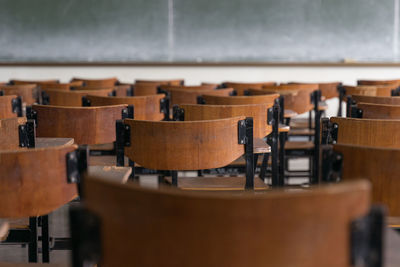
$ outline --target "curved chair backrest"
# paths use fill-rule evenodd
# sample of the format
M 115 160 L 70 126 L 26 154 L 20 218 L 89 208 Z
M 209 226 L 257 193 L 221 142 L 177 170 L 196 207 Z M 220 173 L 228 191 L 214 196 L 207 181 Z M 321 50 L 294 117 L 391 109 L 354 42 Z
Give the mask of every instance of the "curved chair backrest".
M 357 95 L 353 95 L 352 98 L 356 103 L 366 103 L 379 104 L 396 105 L 400 105 L 400 97 L 395 96 L 391 97 L 373 96 Z
M 237 105 L 260 104 L 264 104 L 270 107 L 273 105 L 275 99 L 279 97 L 279 95 L 277 94 L 272 93 L 270 94 L 259 95 L 251 96 L 222 96 L 208 95 L 204 95 L 203 98 L 205 102 L 205 104 L 212 105 Z
M 36 148 L 21 150 L 0 150 L 0 165 L 2 169 L 0 173 L 0 217 L 5 218 L 18 218 L 38 216 L 47 214 L 66 204 L 77 197 L 77 188 L 76 184 L 67 184 L 66 154 L 76 149 L 76 145 L 65 145 L 56 147 Z
M 146 80 L 136 79 L 135 82 L 135 84 L 139 84 L 137 83 L 144 84 L 142 83 L 153 84 L 153 85 L 155 84 L 158 86 L 162 85 L 166 85 L 177 86 L 184 85 L 184 79 L 180 79 L 162 80 Z
M 56 106 L 73 106 L 78 107 L 82 106 L 82 97 L 91 94 L 89 95 L 107 96 L 111 94 L 113 90 L 113 89 L 90 90 L 79 90 L 67 91 L 55 89 L 47 89 L 43 91 L 48 95 L 48 104 Z
M 125 118 L 124 123 L 130 126 L 131 136 L 130 141 L 131 145 L 125 148 L 125 153 L 129 158 L 143 167 L 156 170 L 197 170 L 215 168 L 225 166 L 244 154 L 244 145 L 238 143 L 238 123 L 245 117 L 235 117 L 226 119 L 202 121 L 180 121 L 174 122 L 139 121 Z
M 337 142 L 339 144 L 346 144 L 366 146 L 400 148 L 400 120 L 365 119 L 333 117 L 329 121 L 338 125 Z
M 100 96 L 89 95 L 85 97 L 90 101 L 90 106 L 103 106 L 123 104 L 130 105 L 134 105 L 134 118 L 138 120 L 153 120 L 158 121 L 163 119 L 164 115 L 160 109 L 160 101 L 165 98 L 165 94 L 158 94 L 154 95 L 144 96 L 122 97 Z
M 358 80 L 357 83 L 359 85 L 395 85 L 399 86 L 400 84 L 400 80 Z
M 384 105 L 380 104 L 362 103 L 358 103 L 357 105 L 357 109 L 362 110 L 362 118 L 369 119 L 395 119 L 400 120 L 400 105 Z
M 341 82 L 331 82 L 313 83 L 306 83 L 292 82 L 287 84 L 300 84 L 298 85 L 307 84 L 316 84 L 318 85 L 318 89 L 321 91 L 321 95 L 325 97 L 327 99 L 329 99 L 340 96 L 339 95 L 338 90 L 338 86 L 341 85 Z
M 19 137 L 19 126 L 25 124 L 27 120 L 26 121 L 26 117 L 16 117 L 18 118 L 1 119 L 0 122 L 0 150 L 16 150 L 20 148 L 19 146 L 20 142 Z
M 0 90 L 3 90 L 4 94 L 7 95 L 16 95 L 21 97 L 22 101 L 28 105 L 31 105 L 37 102 L 37 86 L 34 84 L 22 84 L 20 85 L 4 85 L 0 86 Z
M 214 90 L 215 88 L 215 86 L 213 85 L 207 85 L 191 86 L 179 85 L 181 86 L 165 85 L 161 85 L 160 88 L 167 91 L 176 89 L 183 90 Z
M 51 83 L 41 84 L 40 87 L 43 90 L 51 89 L 54 90 L 63 90 L 67 91 L 71 89 L 73 87 L 78 86 L 82 86 L 83 84 L 83 82 L 81 81 L 74 81 L 76 82 L 64 83 Z
M 373 96 L 387 96 L 387 97 L 391 96 L 391 91 L 397 87 L 395 86 L 387 85 L 373 86 L 367 85 L 364 85 L 360 86 L 343 86 L 346 91 L 346 95 L 350 95 L 352 96 L 356 95 Z M 346 101 L 346 98 L 342 100 Z
M 322 266 L 347 267 L 351 266 L 351 225 L 354 220 L 367 214 L 369 208 L 370 188 L 369 183 L 365 181 L 338 184 L 301 191 L 277 191 L 264 194 L 218 194 L 180 191 L 169 188 L 158 189 L 142 188 L 134 183 L 123 185 L 102 179 L 92 177 L 85 180 L 86 207 L 99 218 L 102 253 L 100 266 L 227 266 L 234 267 L 251 266 L 255 267 L 272 266 L 318 267 Z M 153 255 L 157 250 L 157 258 Z
M 233 89 L 231 88 L 227 88 L 225 89 L 221 89 L 217 90 L 213 89 L 201 89 L 197 90 L 191 89 L 192 90 L 182 89 L 170 89 L 168 90 L 170 94 L 171 100 L 171 105 L 188 104 L 196 104 L 197 102 L 197 98 L 200 96 L 206 96 L 204 95 L 213 96 L 228 96 L 233 93 Z
M 91 79 L 79 78 L 75 78 L 71 79 L 71 82 L 75 82 L 78 81 L 83 82 L 84 87 L 85 86 L 92 87 L 100 87 L 104 88 L 109 87 L 113 87 L 118 81 L 119 80 L 115 77 L 111 77 L 113 78 L 97 79 Z
M 222 87 L 229 88 L 233 88 L 236 92 L 238 96 L 243 96 L 245 93 L 245 91 L 251 88 L 257 89 L 261 89 L 264 86 L 272 86 L 277 84 L 274 82 L 262 82 L 254 83 L 234 82 L 223 82 L 222 85 Z
M 159 85 L 158 83 L 135 83 L 133 86 L 133 95 L 136 96 L 142 96 L 158 94 L 157 93 Z
M 121 119 L 122 115 L 122 110 L 128 106 L 126 105 L 122 105 L 95 107 L 68 107 L 41 105 L 33 105 L 32 108 L 37 114 L 37 137 L 56 137 L 73 138 L 77 144 L 98 144 L 111 143 L 116 140 L 115 126 L 116 120 Z
M 35 84 L 39 86 L 41 86 L 43 84 L 52 84 L 61 82 L 57 79 L 45 80 L 25 80 L 15 79 L 11 79 L 10 82 L 10 84 L 16 85 L 31 84 Z
M 17 99 L 17 96 L 15 95 L 3 95 L 5 96 L 0 96 L 0 119 L 4 119 L 17 117 L 19 115 L 15 112 L 14 112 L 12 103 Z
M 184 111 L 184 117 L 185 121 L 212 120 L 241 116 L 249 117 L 253 117 L 253 136 L 256 138 L 262 138 L 268 135 L 272 130 L 272 126 L 268 124 L 268 108 L 273 106 L 273 102 L 271 105 L 262 105 L 258 104 L 246 105 L 179 105 Z
M 372 184 L 372 200 L 377 203 L 385 204 L 388 208 L 389 216 L 400 217 L 400 197 L 399 193 L 400 189 L 400 178 L 399 180 L 400 165 L 396 163 L 400 161 L 400 149 L 390 148 L 385 148 L 362 146 L 338 144 L 339 145 L 334 145 L 334 150 L 341 153 L 343 159 L 342 180 L 347 181 L 361 178 L 370 180 Z

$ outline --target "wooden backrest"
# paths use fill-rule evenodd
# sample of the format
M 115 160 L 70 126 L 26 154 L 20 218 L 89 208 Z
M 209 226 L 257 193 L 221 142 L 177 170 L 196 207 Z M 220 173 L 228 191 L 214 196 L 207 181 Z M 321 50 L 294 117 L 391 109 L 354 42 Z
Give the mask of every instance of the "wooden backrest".
M 0 96 L 0 119 L 12 118 L 17 117 L 17 113 L 15 113 L 13 112 L 12 103 L 13 99 L 17 98 L 17 96 L 15 95 L 3 95 L 5 96 Z
M 262 138 L 268 135 L 272 130 L 272 126 L 268 124 L 268 108 L 273 106 L 273 102 L 271 105 L 262 105 L 258 104 L 246 105 L 179 105 L 184 111 L 184 117 L 185 121 L 212 120 L 241 116 L 253 118 L 253 136 L 256 138 Z
M 346 118 L 334 117 L 329 120 L 338 125 L 338 129 L 337 144 L 343 144 L 360 145 L 364 146 L 400 148 L 400 120 L 365 119 Z
M 0 90 L 3 90 L 4 94 L 7 95 L 16 95 L 21 97 L 22 101 L 28 105 L 31 105 L 36 102 L 37 96 L 37 86 L 34 84 L 23 84 L 19 85 L 2 85 L 0 86 Z
M 43 80 L 24 80 L 16 79 L 12 79 L 11 78 L 10 83 L 16 85 L 31 84 L 35 84 L 39 86 L 41 86 L 43 84 L 50 84 L 57 83 L 61 82 L 57 79 Z
M 321 91 L 321 95 L 325 97 L 326 99 L 330 99 L 336 97 L 338 97 L 338 86 L 342 83 L 340 82 L 332 82 L 308 83 L 292 82 L 287 84 L 300 84 L 298 85 L 307 84 L 316 84 L 318 85 L 318 89 Z
M 352 99 L 358 103 L 370 103 L 379 104 L 396 105 L 400 105 L 400 97 L 393 96 L 393 97 L 372 96 L 359 95 L 354 95 L 353 94 Z
M 76 149 L 76 145 L 64 145 L 55 147 L 24 149 L 26 150 L 0 150 L 0 164 L 1 168 L 0 177 L 0 217 L 5 218 L 18 218 L 38 216 L 47 214 L 66 204 L 77 197 L 77 188 L 76 184 L 67 184 L 66 154 Z
M 58 137 L 73 138 L 77 144 L 98 144 L 111 143 L 116 140 L 115 129 L 116 120 L 121 119 L 122 111 L 128 105 L 122 105 L 95 107 L 68 107 L 41 105 L 32 105 L 33 110 L 37 112 L 37 124 L 36 137 Z
M 157 83 L 148 83 L 144 82 L 146 83 L 135 83 L 133 86 L 133 95 L 135 96 L 139 96 L 152 95 L 157 94 L 157 90 L 159 86 L 159 84 Z
M 264 86 L 272 85 L 276 85 L 276 83 L 274 82 L 263 82 L 249 83 L 235 82 L 231 82 L 227 81 L 229 82 L 224 82 L 222 83 L 223 87 L 229 88 L 233 88 L 236 92 L 238 96 L 242 96 L 246 90 L 251 88 L 260 89 Z
M 226 89 L 218 89 L 220 90 L 210 89 L 207 90 L 203 89 L 197 90 L 191 89 L 193 90 L 181 89 L 169 89 L 168 92 L 170 93 L 171 105 L 188 104 L 196 104 L 197 102 L 197 98 L 200 96 L 205 96 L 203 95 L 212 96 L 228 96 L 233 92 L 233 88 L 228 88 Z
M 184 85 L 184 79 L 180 79 L 162 80 L 150 80 L 136 79 L 135 82 L 135 84 L 142 83 L 152 84 L 156 84 L 157 86 L 164 85 L 168 85 L 177 86 Z
M 19 133 L 18 129 L 19 125 L 22 125 L 26 123 L 26 117 L 15 117 L 17 118 L 1 119 L 0 120 L 0 150 L 15 150 L 20 148 L 19 145 Z
M 351 267 L 350 227 L 353 220 L 365 215 L 369 210 L 370 186 L 366 181 L 338 184 L 305 190 L 289 191 L 273 191 L 266 194 L 218 194 L 180 191 L 172 188 L 153 189 L 140 187 L 134 183 L 123 185 L 102 179 L 88 178 L 84 187 L 88 209 L 99 217 L 101 226 L 102 266 L 190 266 L 197 267 L 210 266 L 251 267 L 272 266 L 320 267 Z
M 125 155 L 143 167 L 150 169 L 161 170 L 195 170 L 215 168 L 225 166 L 244 154 L 244 145 L 238 144 L 238 122 L 246 117 L 235 117 L 217 120 L 199 121 L 155 122 L 157 121 L 140 121 L 129 119 L 124 120 L 125 124 L 130 125 L 131 131 L 131 146 L 125 148 Z
M 44 90 L 49 97 L 49 103 L 50 105 L 59 106 L 73 106 L 78 107 L 82 106 L 82 97 L 85 96 L 89 95 L 107 96 L 112 93 L 113 89 L 90 90 L 79 90 L 67 91 L 55 89 L 47 89 L 45 90 Z
M 204 95 L 203 97 L 206 104 L 211 105 L 238 105 L 259 104 L 264 104 L 270 107 L 273 105 L 275 99 L 279 97 L 279 95 L 277 94 L 264 94 L 266 95 L 246 96 L 224 96 L 208 95 Z
M 158 121 L 164 119 L 164 114 L 160 110 L 160 103 L 161 99 L 165 98 L 165 94 L 155 94 L 157 95 L 144 96 L 122 97 L 104 96 L 100 96 L 88 95 L 87 98 L 90 102 L 90 106 L 102 106 L 123 104 L 130 105 L 134 105 L 134 118 L 138 120 L 153 120 Z
M 400 106 L 398 105 L 384 105 L 380 104 L 362 103 L 358 103 L 356 107 L 362 110 L 362 118 L 369 119 L 395 119 L 400 120 Z
M 118 79 L 115 77 L 111 77 L 113 78 L 98 79 L 94 79 L 78 78 L 74 78 L 70 81 L 73 82 L 79 81 L 82 82 L 84 86 L 93 87 L 104 87 L 102 88 L 108 87 L 112 87 L 117 84 Z
M 357 83 L 359 85 L 400 85 L 400 80 L 358 80 Z
M 51 83 L 41 84 L 40 87 L 43 90 L 51 89 L 58 90 L 66 90 L 66 91 L 71 89 L 71 87 L 78 86 L 82 86 L 83 84 L 83 82 L 81 81 L 74 81 L 76 82 L 64 83 Z
M 366 86 L 362 85 L 364 86 L 343 86 L 343 87 L 346 91 L 346 95 L 352 95 L 350 96 L 358 95 L 373 96 L 377 96 L 378 90 L 376 86 Z M 348 99 L 343 99 L 341 100 L 345 101 Z
M 400 150 L 393 148 L 385 148 L 350 145 L 339 144 L 334 146 L 335 151 L 342 153 L 343 159 L 342 180 L 347 181 L 361 178 L 370 180 L 372 184 L 372 198 L 373 202 L 387 205 L 389 216 L 400 216 L 400 197 L 399 193 L 400 189 L 400 178 L 399 180 L 400 165 L 396 163 L 400 161 Z
M 181 86 L 171 85 L 161 85 L 160 88 L 167 91 L 175 89 L 188 90 L 212 90 L 216 89 L 214 85 L 207 85 L 191 86 L 179 85 Z

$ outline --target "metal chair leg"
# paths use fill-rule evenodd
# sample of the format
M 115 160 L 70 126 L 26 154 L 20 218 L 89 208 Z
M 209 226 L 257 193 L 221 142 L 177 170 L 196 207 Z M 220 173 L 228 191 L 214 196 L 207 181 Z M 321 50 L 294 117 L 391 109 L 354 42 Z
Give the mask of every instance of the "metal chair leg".
M 30 237 L 30 241 L 28 247 L 28 256 L 29 262 L 38 262 L 38 241 L 37 226 L 38 224 L 37 217 L 30 217 L 29 220 Z
M 262 181 L 265 181 L 266 172 L 268 164 L 269 156 L 270 154 L 269 153 L 265 153 L 263 159 L 260 172 L 259 177 Z
M 42 243 L 42 261 L 45 263 L 49 263 L 50 261 L 50 247 L 49 228 L 48 215 L 44 215 L 46 216 L 41 216 L 41 221 L 42 227 L 41 225 L 42 231 L 41 241 Z

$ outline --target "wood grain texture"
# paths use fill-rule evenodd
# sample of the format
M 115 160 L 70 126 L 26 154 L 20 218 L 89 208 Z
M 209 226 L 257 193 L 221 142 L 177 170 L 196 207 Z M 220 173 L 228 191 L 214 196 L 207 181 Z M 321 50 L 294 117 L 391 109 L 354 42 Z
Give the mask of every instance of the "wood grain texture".
M 341 85 L 341 82 L 333 82 L 315 83 L 306 83 L 292 82 L 288 84 L 307 84 L 314 85 L 316 84 L 321 92 L 322 97 L 325 97 L 325 99 L 330 99 L 336 97 L 338 97 L 338 92 L 337 88 L 340 83 Z
M 96 79 L 78 78 L 76 77 L 71 79 L 71 82 L 77 82 L 75 81 L 83 82 L 84 86 L 93 87 L 112 87 L 117 84 L 115 83 L 119 80 L 116 77 L 100 79 Z
M 203 97 L 205 101 L 206 104 L 211 105 L 241 105 L 258 104 L 262 104 L 266 105 L 270 108 L 273 104 L 275 99 L 279 97 L 279 95 L 277 94 L 271 93 L 273 94 L 269 94 L 250 96 L 222 96 L 204 95 Z
M 360 85 L 395 85 L 399 86 L 400 84 L 400 80 L 359 80 L 356 82 Z
M 102 106 L 123 104 L 130 105 L 134 105 L 134 118 L 138 120 L 153 120 L 158 121 L 164 119 L 164 114 L 160 112 L 160 100 L 166 97 L 164 94 L 158 94 L 154 95 L 144 96 L 122 97 L 102 96 L 87 95 L 87 97 L 90 101 L 92 106 Z
M 262 138 L 268 135 L 272 130 L 272 126 L 267 123 L 268 108 L 272 106 L 272 102 L 270 105 L 255 105 L 257 104 L 249 105 L 181 105 L 180 107 L 184 109 L 185 113 L 184 117 L 186 121 L 211 120 L 234 117 L 240 116 L 249 117 L 253 117 L 253 136 L 256 138 Z
M 16 85 L 31 84 L 35 84 L 39 86 L 41 86 L 43 84 L 55 83 L 59 83 L 60 81 L 58 79 L 40 80 L 29 80 L 15 79 L 11 79 L 10 81 L 11 83 Z
M 123 120 L 131 127 L 131 146 L 125 148 L 125 154 L 132 160 L 145 168 L 159 170 L 195 170 L 215 168 L 226 166 L 244 153 L 244 145 L 238 145 L 238 121 L 245 119 L 245 116 L 225 119 L 202 121 L 166 122 L 144 121 L 140 121 L 128 119 Z
M 16 95 L 21 97 L 22 101 L 28 105 L 31 105 L 36 102 L 37 96 L 37 86 L 34 84 L 25 84 L 21 85 L 2 85 L 0 86 L 0 90 L 3 90 L 4 94 L 7 95 Z
M 140 79 L 136 79 L 135 82 L 135 84 L 141 83 L 156 84 L 158 85 L 156 86 L 163 85 L 168 85 L 175 86 L 179 86 L 184 84 L 184 79 L 176 79 L 158 80 L 150 80 Z
M 213 85 L 204 85 L 194 86 L 176 85 L 160 85 L 160 88 L 167 91 L 175 89 L 188 90 L 215 90 L 215 85 L 211 84 Z
M 382 203 L 386 205 L 390 216 L 400 216 L 400 197 L 399 193 L 400 187 L 400 181 L 399 177 L 400 169 L 400 165 L 396 163 L 400 158 L 400 150 L 393 148 L 384 148 L 353 145 L 338 144 L 333 146 L 335 151 L 342 153 L 343 157 L 343 168 L 342 177 L 343 181 L 358 179 L 362 178 L 370 180 L 372 184 L 372 200 L 376 203 Z
M 379 104 L 396 105 L 400 105 L 400 97 L 396 96 L 390 97 L 374 96 L 354 95 L 353 94 L 352 99 L 358 103 L 368 103 Z
M 400 120 L 367 119 L 342 118 L 334 117 L 329 120 L 333 123 L 338 124 L 338 131 L 337 144 L 348 144 L 366 146 L 400 148 Z
M 286 191 L 272 191 L 265 194 L 255 193 L 220 193 L 190 192 L 169 188 L 163 188 L 156 190 L 142 188 L 135 184 L 123 185 L 89 177 L 85 186 L 88 208 L 101 218 L 102 256 L 101 266 L 210 266 L 214 267 L 225 266 L 235 267 L 252 266 L 343 267 L 350 267 L 350 224 L 354 219 L 365 215 L 369 208 L 370 188 L 368 182 L 344 183 L 306 190 Z M 157 258 L 153 255 L 157 250 Z
M 3 96 L 0 96 L 0 119 L 4 119 L 17 117 L 17 113 L 13 113 L 12 108 L 12 99 L 16 98 L 18 96 L 14 95 L 7 95 Z
M 85 96 L 89 95 L 107 96 L 111 93 L 113 89 L 90 90 L 79 90 L 67 91 L 55 89 L 47 89 L 43 91 L 45 91 L 49 97 L 49 104 L 55 106 L 68 106 L 81 107 L 82 105 L 82 97 Z
M 228 88 L 232 88 L 236 91 L 238 96 L 243 96 L 245 91 L 251 88 L 257 89 L 261 89 L 263 86 L 276 85 L 276 83 L 274 82 L 264 82 L 250 83 L 238 82 L 234 82 L 226 81 L 228 82 L 223 82 L 224 86 Z
M 121 119 L 122 109 L 126 108 L 126 105 L 122 105 L 95 107 L 65 107 L 42 105 L 33 105 L 33 109 L 37 112 L 37 137 L 56 137 L 73 138 L 77 144 L 94 144 L 111 143 L 116 140 L 115 129 L 116 120 Z
M 362 110 L 363 114 L 363 118 L 368 119 L 396 119 L 396 120 L 400 119 L 400 105 L 387 105 L 377 104 L 363 103 L 359 103 L 358 102 L 357 107 Z
M 49 83 L 41 84 L 40 87 L 43 90 L 49 89 L 58 90 L 66 90 L 66 91 L 71 89 L 71 87 L 80 86 L 84 85 L 82 81 L 74 81 L 76 82 L 64 83 Z
M 19 125 L 25 124 L 26 122 L 26 118 L 24 117 L 15 117 L 17 118 L 1 119 L 0 120 L 0 150 L 13 150 L 20 149 L 19 144 L 19 134 L 18 129 Z
M 141 96 L 152 95 L 157 94 L 157 89 L 159 86 L 159 84 L 157 83 L 135 83 L 133 87 L 133 92 L 134 96 Z
M 168 90 L 170 94 L 171 100 L 171 105 L 190 104 L 197 104 L 197 98 L 200 96 L 228 96 L 233 92 L 233 88 L 228 88 L 226 89 L 221 89 L 217 90 L 213 89 L 207 89 L 209 90 L 203 89 L 197 90 L 193 89 L 189 90 L 183 89 L 170 89 Z
M 359 95 L 372 96 L 377 96 L 378 90 L 376 86 L 366 86 L 362 85 L 364 86 L 344 86 L 344 88 L 346 91 L 346 95 L 349 96 Z M 347 98 L 345 98 L 341 100 L 343 101 L 347 101 Z
M 183 190 L 198 191 L 241 191 L 245 190 L 245 177 L 179 177 L 178 181 L 178 188 Z M 259 191 L 270 189 L 261 179 L 256 178 L 254 181 L 254 190 Z M 172 178 L 167 176 L 166 181 L 167 183 L 172 184 Z
M 18 218 L 44 215 L 51 212 L 72 200 L 77 196 L 77 189 L 76 184 L 68 184 L 66 174 L 66 154 L 76 149 L 76 145 L 68 145 L 58 147 L 38 148 L 14 151 L 0 151 L 0 165 L 3 169 L 0 173 L 0 217 L 5 218 Z

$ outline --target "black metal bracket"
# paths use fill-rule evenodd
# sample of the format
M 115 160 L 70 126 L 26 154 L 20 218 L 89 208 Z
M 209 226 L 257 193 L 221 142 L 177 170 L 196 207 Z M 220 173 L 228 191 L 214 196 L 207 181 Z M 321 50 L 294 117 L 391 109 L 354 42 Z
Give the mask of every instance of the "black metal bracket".
M 123 109 L 121 113 L 122 113 L 121 116 L 122 120 L 125 119 L 129 118 L 130 119 L 134 119 L 134 106 L 132 105 L 128 105 L 128 107 Z
M 28 120 L 34 120 L 35 124 L 36 128 L 38 123 L 37 118 L 37 112 L 31 107 L 33 106 L 27 106 L 26 109 L 26 116 Z
M 184 117 L 185 113 L 184 109 L 179 107 L 178 105 L 174 105 L 173 108 L 173 119 L 171 120 L 176 121 L 184 121 Z
M 340 83 L 337 87 L 337 88 L 339 95 L 339 104 L 338 113 L 338 117 L 342 117 L 342 101 L 346 94 L 346 90 L 344 86 L 341 84 Z
M 117 94 L 116 90 L 112 90 L 108 95 L 109 96 L 114 96 L 114 98 Z
M 115 144 L 116 152 L 116 165 L 119 166 L 124 166 L 124 148 L 125 146 L 129 146 L 131 145 L 130 140 L 131 135 L 130 126 L 126 124 L 123 123 L 123 120 L 117 120 L 116 123 L 116 146 Z
M 328 118 L 324 118 L 321 120 L 322 128 L 321 144 L 335 144 L 337 141 L 339 127 L 338 126 L 336 123 L 331 123 L 329 119 Z
M 272 108 L 272 120 L 271 118 L 270 123 L 272 126 L 272 132 L 268 135 L 267 139 L 267 143 L 271 146 L 271 174 L 272 186 L 275 187 L 283 186 L 284 181 L 283 180 L 283 176 L 280 180 L 279 173 L 279 154 L 278 150 L 279 128 L 279 124 L 280 112 L 281 112 L 279 104 L 279 100 L 278 98 L 274 100 L 274 105 Z
M 169 115 L 170 117 L 170 100 L 169 96 L 165 96 L 167 97 L 160 99 L 160 112 L 164 114 L 164 121 L 168 121 L 170 120 Z
M 66 154 L 67 177 L 67 182 L 70 183 L 81 183 L 82 176 L 83 172 L 87 170 L 88 167 L 89 151 L 87 144 L 82 146 L 80 146 L 75 150 Z
M 238 122 L 239 144 L 245 144 L 245 151 L 246 171 L 246 175 L 245 190 L 254 190 L 254 162 L 255 158 L 254 158 L 253 135 L 253 117 L 246 117 L 246 119 Z M 243 129 L 244 131 L 244 137 L 243 134 Z
M 383 267 L 383 248 L 385 228 L 385 210 L 383 206 L 377 205 L 373 205 L 367 215 L 361 218 L 354 220 L 351 224 L 351 264 L 354 266 L 377 267 Z
M 4 90 L 0 90 L 0 96 L 4 96 Z
M 267 124 L 269 125 L 273 125 L 274 118 L 273 115 L 273 109 L 272 107 L 268 109 L 267 112 Z
M 12 108 L 12 112 L 17 114 L 18 117 L 22 117 L 22 100 L 20 96 L 17 97 L 12 99 L 11 104 Z
M 91 101 L 86 97 L 88 96 L 82 96 L 82 105 L 83 107 L 87 107 L 91 106 Z
M 101 235 L 100 237 L 101 222 L 99 217 L 83 207 L 81 204 L 77 206 L 71 206 L 70 210 L 69 210 L 72 251 L 72 259 L 74 267 L 95 266 L 100 262 L 101 258 Z
M 321 119 L 322 111 L 320 111 L 319 107 L 319 103 L 321 99 L 321 90 L 317 90 L 312 93 L 314 106 L 315 125 L 314 136 L 314 145 L 313 166 L 312 164 L 313 170 L 312 175 L 310 181 L 311 184 L 316 184 L 319 182 L 320 176 L 320 155 L 321 135 L 320 131 L 321 127 Z
M 284 121 L 284 97 L 282 94 L 279 98 L 279 104 L 281 112 L 280 113 L 280 123 L 282 123 L 283 125 Z
M 202 105 L 206 104 L 205 100 L 203 96 L 198 96 L 197 99 L 197 104 L 201 104 Z
M 334 151 L 332 145 L 323 145 L 322 148 L 322 181 L 327 182 L 338 182 L 340 181 L 342 176 L 343 156 L 341 153 Z
M 352 105 L 351 110 L 351 117 L 354 118 L 362 118 L 363 116 L 363 111 L 362 109 L 357 107 L 356 105 Z
M 238 121 L 238 144 L 246 144 L 247 140 L 246 139 L 246 122 L 245 120 L 242 120 Z
M 19 128 L 19 146 L 22 147 L 32 148 L 35 147 L 35 135 L 36 137 L 35 130 L 35 121 L 33 120 L 29 120 L 23 125 L 19 125 L 18 130 Z
M 398 88 L 391 90 L 391 96 L 400 96 L 400 87 L 396 87 Z
M 49 105 L 50 103 L 50 97 L 45 91 L 41 91 L 41 95 L 42 101 L 41 103 L 44 105 Z
M 127 90 L 126 95 L 129 96 L 134 96 L 134 85 L 130 85 L 130 86 Z

